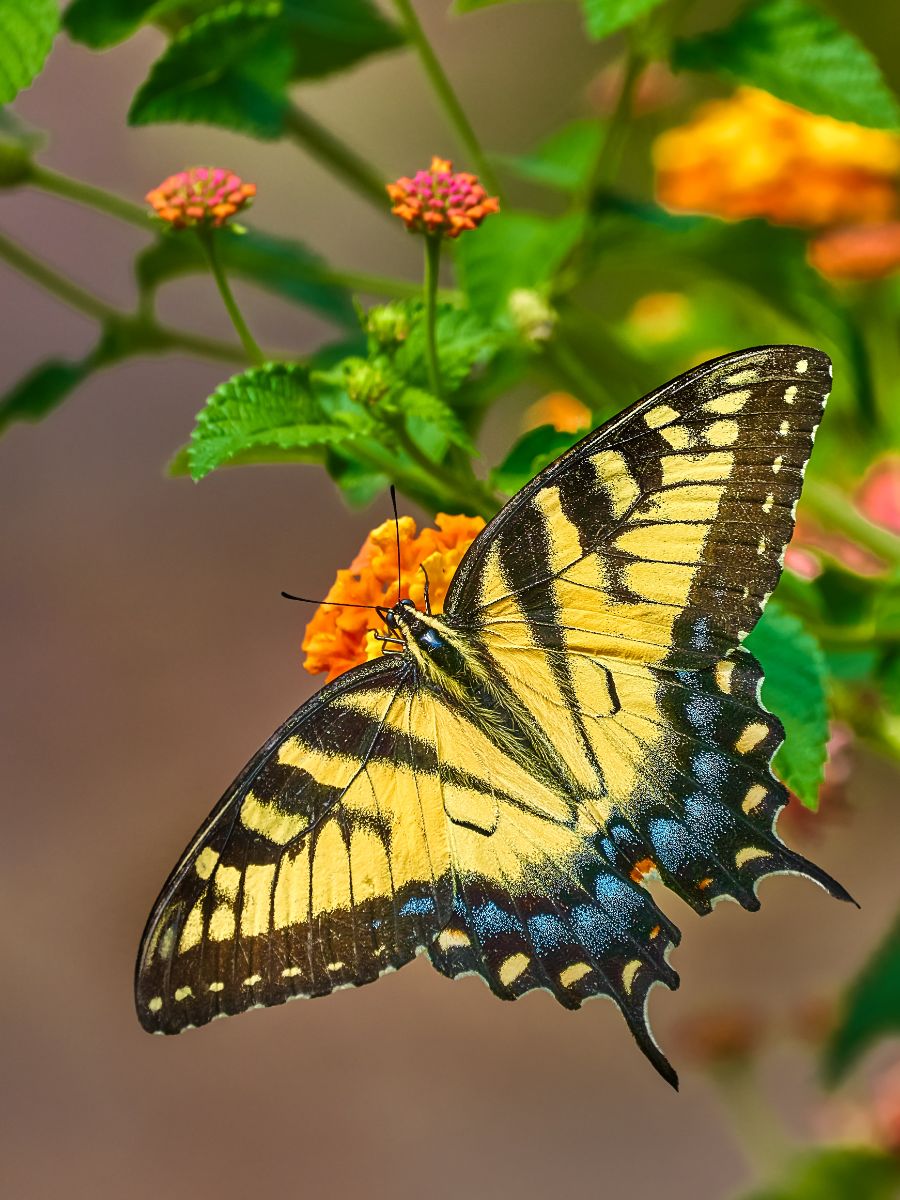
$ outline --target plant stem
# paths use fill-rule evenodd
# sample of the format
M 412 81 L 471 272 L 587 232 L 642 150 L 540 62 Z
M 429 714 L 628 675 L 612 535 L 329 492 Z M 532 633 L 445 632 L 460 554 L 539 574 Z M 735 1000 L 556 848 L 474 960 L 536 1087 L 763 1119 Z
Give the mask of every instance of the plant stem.
M 589 206 L 597 192 L 607 187 L 615 178 L 618 173 L 624 148 L 627 141 L 634 100 L 636 86 L 646 65 L 646 60 L 632 39 L 626 60 L 621 87 L 598 156 L 577 200 L 583 206 Z
M 384 213 L 389 213 L 388 201 L 385 189 L 385 180 L 381 173 L 310 115 L 295 105 L 291 105 L 287 114 L 287 130 L 290 137 L 366 199 L 373 203 Z
M 106 213 L 141 228 L 148 233 L 153 232 L 149 213 L 142 207 L 114 194 L 36 164 L 32 164 L 25 182 L 39 189 Z
M 730 1119 L 730 1128 L 749 1165 L 763 1176 L 776 1173 L 793 1151 L 791 1142 L 760 1092 L 757 1079 L 747 1064 L 741 1064 L 718 1070 L 713 1073 L 724 1108 Z
M 215 231 L 198 226 L 196 230 L 198 238 L 207 256 L 213 276 L 226 309 L 248 357 L 253 364 L 260 365 L 265 362 L 265 357 L 250 331 L 235 299 L 223 267 L 218 250 L 218 245 Z
M 409 40 L 414 46 L 448 120 L 467 150 L 478 175 L 489 192 L 499 196 L 501 192 L 492 168 L 449 80 L 435 54 L 415 11 L 412 0 L 393 0 Z
M 491 519 L 501 507 L 500 500 L 487 485 L 477 478 L 466 459 L 467 470 L 464 476 L 457 474 L 450 466 L 433 461 L 421 450 L 410 435 L 402 420 L 397 420 L 394 427 L 399 445 L 433 487 L 436 481 L 445 494 L 445 500 L 451 501 L 453 505 L 475 511 L 487 520 Z
M 76 310 L 105 323 L 121 319 L 116 310 L 94 295 L 68 279 L 15 243 L 4 234 L 0 233 L 0 257 L 22 274 L 29 278 Z
M 426 352 L 430 387 L 433 394 L 440 397 L 442 393 L 436 337 L 437 294 L 442 235 L 427 234 L 425 238 L 425 284 Z
M 802 495 L 806 509 L 815 516 L 828 532 L 839 532 L 893 567 L 900 567 L 900 537 L 872 523 L 856 509 L 849 497 L 834 485 L 813 479 L 806 479 Z

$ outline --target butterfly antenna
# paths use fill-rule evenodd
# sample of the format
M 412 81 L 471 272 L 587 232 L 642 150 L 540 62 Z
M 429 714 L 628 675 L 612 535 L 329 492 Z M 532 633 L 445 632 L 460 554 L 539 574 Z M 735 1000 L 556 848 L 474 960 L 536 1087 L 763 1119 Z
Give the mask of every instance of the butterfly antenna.
M 282 591 L 281 596 L 289 600 L 318 605 L 327 604 L 342 607 L 351 607 L 379 611 L 379 606 L 371 605 L 364 605 L 342 601 L 334 600 L 316 600 L 295 595 Z
M 395 523 L 396 546 L 397 556 L 398 588 L 398 603 L 401 597 L 402 588 L 400 544 L 399 521 L 397 506 L 395 485 L 391 484 L 390 488 L 390 492 Z

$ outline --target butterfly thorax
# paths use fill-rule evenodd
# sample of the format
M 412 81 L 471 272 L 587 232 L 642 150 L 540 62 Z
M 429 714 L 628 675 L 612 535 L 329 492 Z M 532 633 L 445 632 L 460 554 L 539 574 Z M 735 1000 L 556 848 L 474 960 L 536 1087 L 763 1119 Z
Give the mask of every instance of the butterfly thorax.
M 447 693 L 458 708 L 512 759 L 536 774 L 562 795 L 570 799 L 573 789 L 572 778 L 544 731 L 538 728 L 525 708 L 486 666 L 470 634 L 454 625 L 451 618 L 418 611 L 411 600 L 404 600 L 382 613 L 392 637 L 402 641 L 404 650 L 413 660 L 425 684 L 435 691 Z

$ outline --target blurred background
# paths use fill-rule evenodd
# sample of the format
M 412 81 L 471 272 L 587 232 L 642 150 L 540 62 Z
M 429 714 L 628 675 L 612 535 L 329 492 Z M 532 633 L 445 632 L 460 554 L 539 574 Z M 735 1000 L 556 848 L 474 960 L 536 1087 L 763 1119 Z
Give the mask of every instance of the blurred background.
M 387 496 L 369 512 L 350 512 L 322 471 L 292 467 L 217 472 L 198 485 L 163 475 L 204 396 L 229 372 L 227 366 L 173 355 L 133 360 L 96 376 L 42 425 L 15 425 L 0 444 L 4 581 L 2 600 L 5 833 L 1 844 L 4 1070 L 0 1187 L 7 1197 L 235 1198 L 248 1194 L 412 1197 L 666 1196 L 672 1200 L 739 1195 L 756 1177 L 760 1141 L 779 1154 L 777 1134 L 752 1136 L 767 1123 L 804 1141 L 851 1138 L 868 1128 L 873 1092 L 897 1055 L 883 1043 L 837 1097 L 823 1092 L 810 1050 L 837 995 L 883 935 L 896 906 L 896 849 L 900 835 L 896 769 L 862 750 L 818 815 L 784 816 L 784 837 L 838 878 L 861 903 L 859 912 L 796 878 L 768 880 L 758 915 L 725 904 L 703 921 L 668 893 L 663 904 L 685 935 L 675 958 L 682 989 L 652 997 L 653 1028 L 683 1078 L 677 1096 L 651 1072 L 611 1004 L 567 1014 L 543 993 L 503 1006 L 474 978 L 450 984 L 421 959 L 375 986 L 224 1022 L 174 1039 L 148 1038 L 136 1023 L 132 997 L 133 958 L 149 907 L 180 850 L 237 770 L 277 724 L 319 685 L 300 668 L 305 612 L 279 599 L 280 588 L 321 596 L 387 510 Z M 153 29 L 102 55 L 58 38 L 45 74 L 17 101 L 16 112 L 51 136 L 41 161 L 138 201 L 157 180 L 193 161 L 226 163 L 260 186 L 252 224 L 313 244 L 334 266 L 418 277 L 420 248 L 297 150 L 198 126 L 126 127 L 127 102 L 163 43 Z M 511 5 L 451 21 L 441 0 L 419 0 L 419 13 L 486 144 L 519 154 L 564 119 L 590 111 L 615 46 L 588 43 L 572 4 Z M 434 152 L 460 156 L 410 53 L 377 57 L 349 74 L 303 89 L 306 106 L 393 175 L 411 172 Z M 1 229 L 113 303 L 131 303 L 130 261 L 145 235 L 58 199 L 26 190 L 0 194 Z M 2 265 L 2 390 L 51 352 L 79 356 L 92 344 L 93 325 Z M 236 285 L 260 342 L 297 353 L 316 348 L 328 329 L 317 317 Z M 761 1040 L 761 1093 L 723 1099 L 706 1066 L 716 1034 Z M 892 5 L 845 0 L 831 7 L 879 53 L 885 73 L 900 84 L 900 28 Z M 208 278 L 179 282 L 164 296 L 164 318 L 223 338 L 229 332 Z M 509 444 L 508 426 L 539 393 L 525 389 L 495 410 L 485 437 Z M 628 168 L 639 182 L 649 169 L 637 156 Z

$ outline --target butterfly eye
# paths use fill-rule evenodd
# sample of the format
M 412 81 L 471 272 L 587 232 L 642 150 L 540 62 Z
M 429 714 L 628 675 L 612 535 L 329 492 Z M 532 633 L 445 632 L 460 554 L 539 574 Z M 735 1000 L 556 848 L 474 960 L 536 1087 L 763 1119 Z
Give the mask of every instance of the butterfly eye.
M 415 610 L 416 607 L 414 601 L 408 598 L 405 598 L 400 601 L 401 606 Z

